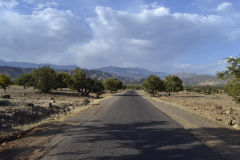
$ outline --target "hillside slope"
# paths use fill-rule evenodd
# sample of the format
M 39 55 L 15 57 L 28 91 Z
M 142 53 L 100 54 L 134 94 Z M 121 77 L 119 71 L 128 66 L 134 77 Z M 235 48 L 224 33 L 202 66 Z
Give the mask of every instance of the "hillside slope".
M 56 70 L 72 70 L 77 67 L 79 66 L 73 65 L 61 65 L 47 64 L 49 63 L 45 64 L 38 64 L 34 63 L 22 62 L 17 62 L 13 61 L 11 62 L 5 61 L 0 59 L 0 66 L 7 66 L 21 68 L 36 68 L 44 66 L 49 66 L 55 69 Z
M 147 78 L 146 77 L 153 74 L 160 77 L 160 78 L 164 78 L 166 76 L 170 74 L 163 72 L 154 72 L 141 68 L 125 68 L 109 66 L 109 67 L 100 68 L 99 70 L 104 71 L 102 72 L 107 72 L 111 73 L 124 77 L 130 77 L 139 79 L 143 78 Z
M 175 73 L 177 74 L 173 74 L 179 76 L 183 81 L 183 85 L 187 86 L 204 85 L 216 86 L 220 85 L 224 85 L 225 83 L 225 82 L 219 79 L 215 76 L 205 74 L 201 75 L 200 75 L 193 73 Z

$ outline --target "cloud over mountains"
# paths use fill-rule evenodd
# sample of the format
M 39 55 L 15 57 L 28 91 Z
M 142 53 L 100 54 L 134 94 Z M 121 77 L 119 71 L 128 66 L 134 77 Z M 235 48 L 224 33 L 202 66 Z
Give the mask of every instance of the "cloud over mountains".
M 163 6 L 156 3 L 141 5 L 140 10 L 132 12 L 133 11 L 113 9 L 112 7 L 100 6 L 95 6 L 95 16 L 84 19 L 71 9 L 60 8 L 57 2 L 37 3 L 33 1 L 25 0 L 21 3 L 14 0 L 8 1 L 0 0 L 0 22 L 1 26 L 0 33 L 0 51 L 2 59 L 10 60 L 42 62 L 70 64 L 75 64 L 84 67 L 96 68 L 110 65 L 132 67 L 142 67 L 154 70 L 165 71 L 169 72 L 174 71 L 195 71 L 203 72 L 210 67 L 211 72 L 214 72 L 223 66 L 220 60 L 226 55 L 223 52 L 213 63 L 209 60 L 202 62 L 201 57 L 215 56 L 225 47 L 221 44 L 235 43 L 240 37 L 239 12 L 232 12 L 224 14 L 219 13 L 233 6 L 232 3 L 225 2 L 215 7 L 218 13 L 206 14 L 178 12 L 171 11 L 171 9 Z M 32 4 L 32 9 L 27 13 L 14 9 L 22 5 Z M 199 58 L 199 61 L 193 60 Z

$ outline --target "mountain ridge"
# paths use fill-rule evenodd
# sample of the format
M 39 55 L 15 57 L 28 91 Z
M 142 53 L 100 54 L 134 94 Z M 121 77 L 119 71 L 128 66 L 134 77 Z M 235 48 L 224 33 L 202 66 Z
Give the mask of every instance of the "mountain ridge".
M 134 67 L 132 68 L 128 67 L 128 68 L 110 66 L 97 69 L 81 69 L 91 77 L 94 78 L 102 80 L 109 78 L 117 78 L 125 83 L 132 83 L 134 84 L 143 82 L 146 77 L 153 74 L 163 79 L 167 76 L 170 75 L 175 75 L 180 77 L 183 81 L 183 85 L 224 85 L 224 82 L 211 75 L 203 74 L 189 73 L 181 72 L 173 74 L 171 74 L 164 72 L 156 72 L 150 71 L 146 69 Z M 74 69 L 79 66 L 73 65 L 64 65 L 44 64 L 40 64 L 24 62 L 8 62 L 1 60 L 0 61 L 0 73 L 9 75 L 13 77 L 14 79 L 21 74 L 26 73 L 30 73 L 35 68 L 36 68 L 44 66 L 49 66 L 56 70 L 68 72 Z M 21 67 L 16 67 L 16 66 L 20 66 Z
M 45 64 L 39 64 L 35 63 L 23 62 L 9 61 L 5 61 L 0 59 L 0 66 L 7 66 L 21 68 L 36 68 L 45 66 L 49 66 L 54 69 L 59 70 L 72 70 L 77 67 L 79 66 L 73 65 L 56 65 L 47 63 Z
M 156 72 L 150 71 L 146 69 L 134 67 L 131 68 L 127 67 L 126 68 L 120 67 L 109 66 L 107 67 L 99 68 L 99 70 L 106 72 L 117 74 L 117 75 L 125 77 L 140 78 L 146 78 L 148 76 L 153 74 L 160 77 L 161 78 L 163 78 L 170 74 L 163 72 Z

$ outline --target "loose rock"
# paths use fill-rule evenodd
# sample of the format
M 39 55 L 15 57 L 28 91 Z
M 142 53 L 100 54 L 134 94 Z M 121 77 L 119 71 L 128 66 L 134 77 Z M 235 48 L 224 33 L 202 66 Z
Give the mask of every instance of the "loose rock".
M 222 109 L 224 107 L 220 106 L 217 106 L 216 104 L 215 108 L 218 109 Z
M 240 130 L 240 126 L 237 124 L 233 125 L 233 129 L 234 128 L 238 130 Z
M 231 126 L 235 125 L 236 123 L 237 125 L 237 121 L 235 120 L 231 120 L 230 123 Z
M 7 142 L 3 142 L 1 145 L 3 146 L 7 144 Z

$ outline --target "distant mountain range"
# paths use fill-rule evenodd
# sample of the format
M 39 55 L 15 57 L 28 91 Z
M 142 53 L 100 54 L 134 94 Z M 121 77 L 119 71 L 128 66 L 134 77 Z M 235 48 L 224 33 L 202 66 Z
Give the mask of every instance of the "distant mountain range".
M 112 66 L 108 67 L 100 68 L 99 70 L 106 72 L 111 73 L 118 75 L 122 77 L 128 77 L 140 79 L 144 79 L 148 76 L 151 75 L 155 75 L 163 79 L 167 76 L 171 74 L 163 72 L 153 72 L 145 69 L 139 68 L 127 68 L 115 67 Z M 178 73 L 172 74 L 178 76 L 183 80 L 183 85 L 223 85 L 224 83 L 223 81 L 216 78 L 215 76 L 209 75 L 204 74 L 200 75 L 193 73 L 187 73 L 181 72 L 183 73 Z
M 44 66 L 49 66 L 55 69 L 56 70 L 72 70 L 76 68 L 77 67 L 79 66 L 73 65 L 59 65 L 47 64 L 49 63 L 45 64 L 38 64 L 34 63 L 22 62 L 17 62 L 13 61 L 9 62 L 1 60 L 0 61 L 0 66 L 8 66 L 22 68 L 36 68 Z
M 145 69 L 139 68 L 125 68 L 109 66 L 109 67 L 100 68 L 99 70 L 103 71 L 104 72 L 112 73 L 123 77 L 129 77 L 141 79 L 141 78 L 145 78 L 150 75 L 155 75 L 161 78 L 163 78 L 167 76 L 168 75 L 170 74 L 163 72 L 153 72 Z
M 217 86 L 221 86 L 225 84 L 225 82 L 219 79 L 215 76 L 204 74 L 199 75 L 194 73 L 175 73 L 174 75 L 178 76 L 179 77 L 183 80 L 183 85 L 187 86 L 202 85 L 202 86 L 204 85 Z
M 145 69 L 139 68 L 125 68 L 110 66 L 111 67 L 106 67 L 98 69 L 89 70 L 87 69 L 83 69 L 84 72 L 89 76 L 100 80 L 104 80 L 108 78 L 117 78 L 125 83 L 136 84 L 142 83 L 145 79 L 148 76 L 153 74 L 163 79 L 167 76 L 171 74 L 163 72 L 153 72 Z M 23 62 L 5 62 L 7 61 L 0 60 L 0 73 L 8 75 L 14 78 L 14 79 L 20 75 L 24 73 L 31 73 L 34 68 L 36 68 L 48 65 L 58 71 L 67 72 L 69 72 L 79 66 L 74 65 L 63 65 L 43 64 L 39 64 Z M 186 85 L 222 85 L 225 83 L 224 82 L 211 75 L 200 75 L 193 73 L 174 73 L 176 74 L 173 74 L 178 76 L 183 80 L 183 84 Z

